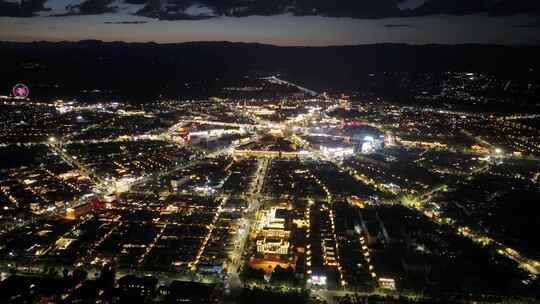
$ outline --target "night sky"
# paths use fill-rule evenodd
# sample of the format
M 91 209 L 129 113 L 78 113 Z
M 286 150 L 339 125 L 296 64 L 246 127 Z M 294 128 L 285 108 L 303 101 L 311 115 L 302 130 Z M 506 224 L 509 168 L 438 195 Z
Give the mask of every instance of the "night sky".
M 540 44 L 540 1 L 536 0 L 114 0 L 25 0 L 0 0 L 0 41 L 31 41 L 42 40 L 53 41 L 95 39 L 107 41 L 147 42 L 224 41 L 258 42 L 279 45 L 345 45 L 379 43 L 383 42 L 420 44 L 439 43 L 481 43 L 519 45 Z

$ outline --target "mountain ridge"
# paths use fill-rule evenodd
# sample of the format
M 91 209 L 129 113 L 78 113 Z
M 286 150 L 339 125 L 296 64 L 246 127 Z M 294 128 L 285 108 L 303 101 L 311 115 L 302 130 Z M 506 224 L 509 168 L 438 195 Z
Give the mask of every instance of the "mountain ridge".
M 255 43 L 213 42 L 196 42 L 165 44 L 150 43 L 108 42 L 93 40 L 76 42 L 0 42 L 0 65 L 3 69 L 0 79 L 0 90 L 8 92 L 15 83 L 24 83 L 34 88 L 49 88 L 58 86 L 75 91 L 91 88 L 102 88 L 130 95 L 149 95 L 154 96 L 166 93 L 171 96 L 185 95 L 185 83 L 199 83 L 203 90 L 212 86 L 211 79 L 241 79 L 246 75 L 268 76 L 279 73 L 286 79 L 319 90 L 328 88 L 341 89 L 356 89 L 368 86 L 371 74 L 404 72 L 408 73 L 429 72 L 443 73 L 455 71 L 500 74 L 503 78 L 530 77 L 540 78 L 540 46 L 514 46 L 473 44 L 445 45 L 372 44 L 368 45 L 316 47 L 286 47 Z
M 113 41 L 107 41 L 96 39 L 86 39 L 74 41 L 65 40 L 59 41 L 52 41 L 42 40 L 25 42 L 4 40 L 0 40 L 0 44 L 23 45 L 34 45 L 38 44 L 45 45 L 58 45 L 81 44 L 125 45 L 131 46 L 144 45 L 167 46 L 198 45 L 202 46 L 223 45 L 232 45 L 257 46 L 281 48 L 312 48 L 316 49 L 331 48 L 348 48 L 382 46 L 395 46 L 418 47 L 493 47 L 516 48 L 540 48 L 540 44 L 536 45 L 520 45 L 498 44 L 472 43 L 445 44 L 441 43 L 412 44 L 410 43 L 395 43 L 391 42 L 383 43 L 361 44 L 328 45 L 316 46 L 312 46 L 306 45 L 302 46 L 290 45 L 279 45 L 264 43 L 220 40 L 173 42 L 162 43 L 153 41 L 143 42 Z

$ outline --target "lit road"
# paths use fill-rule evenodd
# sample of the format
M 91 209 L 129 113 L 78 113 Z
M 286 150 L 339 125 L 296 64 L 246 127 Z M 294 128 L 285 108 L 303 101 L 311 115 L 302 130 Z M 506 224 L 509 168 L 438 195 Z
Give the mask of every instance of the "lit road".
M 447 185 L 441 185 L 433 188 L 424 193 L 412 198 L 408 197 L 406 200 L 402 200 L 403 205 L 418 210 L 439 224 L 451 226 L 456 233 L 473 241 L 484 246 L 491 246 L 497 253 L 517 262 L 520 268 L 535 276 L 540 275 L 540 262 L 536 260 L 525 257 L 515 249 L 510 248 L 488 236 L 480 232 L 474 230 L 469 227 L 457 225 L 453 219 L 445 217 L 441 215 L 434 215 L 431 213 L 426 211 L 425 204 L 431 200 L 432 196 L 440 192 L 448 191 Z
M 217 121 L 201 120 L 181 120 L 180 122 L 169 128 L 169 130 L 173 131 L 177 129 L 184 124 L 188 123 L 192 123 L 203 124 L 220 126 L 235 127 L 248 129 L 261 128 L 266 128 L 268 127 L 264 125 L 250 124 L 226 123 Z
M 355 297 L 355 296 L 362 297 L 377 295 L 382 297 L 397 298 L 397 296 L 389 296 L 389 295 L 379 291 L 367 292 L 356 292 L 340 290 L 329 290 L 320 289 L 316 290 L 311 291 L 316 297 L 325 301 L 329 304 L 335 303 L 335 304 L 339 303 L 339 299 L 340 299 L 346 296 Z M 417 299 L 422 299 L 422 296 L 413 295 L 399 294 L 399 297 L 403 298 L 404 297 L 408 299 L 413 301 Z M 369 301 L 365 303 L 370 303 Z
M 312 96 L 316 96 L 320 94 L 314 91 L 303 87 L 293 83 L 280 79 L 274 76 L 270 76 L 270 77 L 261 78 L 271 83 L 279 84 L 284 85 L 293 86 L 297 88 L 303 92 L 308 94 Z
M 501 117 L 497 119 L 501 121 L 513 120 L 532 119 L 540 118 L 540 114 L 524 114 L 520 115 L 516 115 Z
M 236 243 L 235 250 L 229 255 L 228 274 L 227 286 L 231 289 L 237 289 L 243 286 L 238 274 L 238 269 L 244 262 L 242 257 L 257 212 L 261 204 L 261 198 L 260 193 L 263 187 L 266 176 L 271 159 L 265 158 L 258 158 L 257 168 L 253 176 L 253 180 L 248 191 L 245 196 L 249 204 L 248 210 L 245 211 L 242 220 L 243 226 L 242 231 L 236 234 Z
M 70 155 L 63 149 L 57 143 L 58 140 L 54 138 L 50 138 L 48 146 L 68 164 L 73 167 L 77 168 L 92 180 L 95 185 L 101 185 L 105 183 L 105 181 L 91 170 L 82 164 L 74 157 Z

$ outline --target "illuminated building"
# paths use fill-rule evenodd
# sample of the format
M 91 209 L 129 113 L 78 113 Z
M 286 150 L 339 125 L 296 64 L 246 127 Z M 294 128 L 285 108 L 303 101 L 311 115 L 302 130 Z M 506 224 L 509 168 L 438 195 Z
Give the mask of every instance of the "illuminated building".
M 342 158 L 346 156 L 354 154 L 354 149 L 352 148 L 343 148 L 341 147 L 333 148 L 322 146 L 320 148 L 322 154 L 329 157 L 335 157 Z
M 365 200 L 362 199 L 358 197 L 354 196 L 352 197 L 350 197 L 349 200 L 350 204 L 351 204 L 359 208 L 365 208 L 366 203 Z
M 72 208 L 68 208 L 66 209 L 65 218 L 68 219 L 75 219 L 86 214 L 92 210 L 92 205 L 89 203 Z
M 327 277 L 323 275 L 312 275 L 310 279 L 308 280 L 311 285 L 314 286 L 318 286 L 325 287 L 327 282 Z
M 385 289 L 396 290 L 396 287 L 395 280 L 391 278 L 379 278 L 378 281 L 379 287 Z
M 63 250 L 67 249 L 72 242 L 76 240 L 71 238 L 66 238 L 62 237 L 58 239 L 55 244 L 59 250 Z
M 284 212 L 287 210 L 280 208 L 274 207 L 269 210 L 263 210 L 259 212 L 258 217 L 257 245 L 257 253 L 274 254 L 284 255 L 288 254 L 290 244 L 288 240 L 291 232 L 285 229 L 285 221 Z
M 277 237 L 265 237 L 265 238 L 257 240 L 257 252 L 275 254 L 279 254 L 284 255 L 288 253 L 289 246 L 289 242 L 281 238 Z

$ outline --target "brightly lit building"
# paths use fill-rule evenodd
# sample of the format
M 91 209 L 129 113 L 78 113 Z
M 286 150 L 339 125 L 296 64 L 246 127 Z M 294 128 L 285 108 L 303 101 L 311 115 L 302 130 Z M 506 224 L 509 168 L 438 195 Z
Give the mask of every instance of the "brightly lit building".
M 396 290 L 396 284 L 394 279 L 390 278 L 379 278 L 378 281 L 379 287 L 383 289 Z
M 258 213 L 257 230 L 257 252 L 264 254 L 273 254 L 284 255 L 288 254 L 290 243 L 289 244 L 290 231 L 285 229 L 285 215 L 286 209 L 278 207 L 273 207 L 269 210 L 262 210 Z
M 361 142 L 360 151 L 364 154 L 369 154 L 375 152 L 375 150 L 380 148 L 381 144 L 381 140 L 380 139 L 376 139 L 372 136 L 369 135 L 365 136 Z
M 348 148 L 338 147 L 334 148 L 330 147 L 322 146 L 321 145 L 320 150 L 322 154 L 328 157 L 335 158 L 343 158 L 347 156 L 355 154 L 354 153 L 354 148 Z
M 318 287 L 326 287 L 327 282 L 327 278 L 326 275 L 313 275 L 308 279 L 308 283 L 312 284 L 311 285 L 311 286 Z
M 294 255 L 290 255 L 290 244 L 289 240 L 291 231 L 287 229 L 287 205 L 283 204 L 270 209 L 260 210 L 257 214 L 257 219 L 255 233 L 257 253 L 259 255 L 251 258 L 249 263 L 251 268 L 258 269 L 262 269 L 269 276 L 275 267 L 279 265 L 283 268 L 291 267 L 295 268 L 297 259 Z
M 274 254 L 286 255 L 289 249 L 289 245 L 290 245 L 288 241 L 278 237 L 265 237 L 262 239 L 257 239 L 257 252 L 263 253 Z

